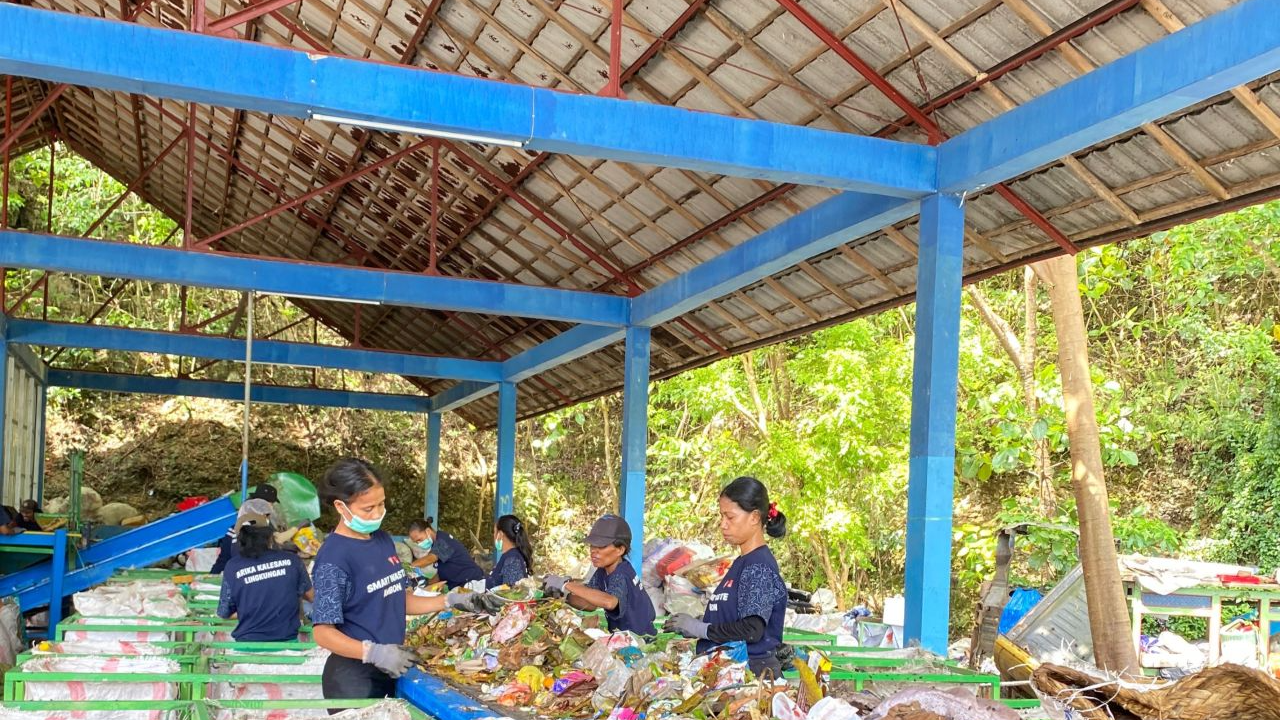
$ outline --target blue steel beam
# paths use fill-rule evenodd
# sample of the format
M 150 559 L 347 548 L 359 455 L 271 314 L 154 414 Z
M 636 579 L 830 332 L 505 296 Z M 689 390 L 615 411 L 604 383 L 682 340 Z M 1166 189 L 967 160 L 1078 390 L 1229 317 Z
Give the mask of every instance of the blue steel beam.
M 912 393 L 905 582 L 905 636 L 908 641 L 918 640 L 923 648 L 945 654 L 948 638 L 956 416 L 964 231 L 964 214 L 959 196 L 933 196 L 922 201 Z
M 181 249 L 0 230 L 0 267 L 32 268 L 167 283 L 321 299 L 342 300 L 483 314 L 537 318 L 579 323 L 624 326 L 629 312 L 629 299 L 617 295 L 331 265 L 187 251 Z M 10 33 L 8 29 L 0 35 L 0 45 Z M 0 3 L 0 18 L 9 5 Z
M 634 298 L 632 303 L 631 324 L 645 326 L 659 325 L 734 291 L 784 270 L 798 263 L 856 238 L 913 216 L 919 211 L 919 202 L 874 195 L 846 193 L 831 198 L 794 216 L 674 278 Z
M 10 319 L 8 341 L 37 345 L 151 353 L 243 362 L 245 354 L 244 340 L 203 335 L 18 319 Z M 496 362 L 471 360 L 267 340 L 253 341 L 253 359 L 255 363 L 350 370 L 407 376 L 496 382 L 502 378 L 502 366 Z
M 49 383 L 50 387 L 68 387 L 99 391 L 208 398 L 235 401 L 243 401 L 244 389 L 243 384 L 209 381 L 81 371 L 49 370 Z M 251 402 L 260 403 L 407 412 L 428 412 L 429 398 L 421 396 L 366 393 L 310 388 L 276 386 L 256 384 L 250 388 Z
M 438 394 L 431 397 L 429 403 L 429 411 L 433 413 L 441 413 L 454 410 L 498 390 L 498 384 L 468 381 L 461 382 Z
M 503 361 L 502 366 L 503 379 L 518 383 L 570 360 L 587 355 L 622 340 L 625 334 L 625 329 L 594 326 L 576 326 L 528 350 Z
M 650 329 L 641 327 L 634 327 L 626 329 L 621 455 L 621 483 L 619 491 L 620 513 L 630 526 L 633 534 L 630 560 L 634 566 L 643 560 L 644 529 L 646 490 L 646 462 L 648 435 L 648 389 L 650 365 Z
M 921 198 L 935 187 L 936 153 L 931 147 L 850 134 L 726 116 L 647 103 L 576 94 L 381 63 L 318 55 L 301 51 L 23 7 L 0 3 L 0 73 L 302 118 L 316 114 L 513 141 L 530 150 L 610 159 L 773 181 Z
M 1280 0 L 1246 0 L 1025 103 L 942 144 L 939 150 L 939 190 L 957 194 L 1009 179 L 1248 82 L 1280 70 Z

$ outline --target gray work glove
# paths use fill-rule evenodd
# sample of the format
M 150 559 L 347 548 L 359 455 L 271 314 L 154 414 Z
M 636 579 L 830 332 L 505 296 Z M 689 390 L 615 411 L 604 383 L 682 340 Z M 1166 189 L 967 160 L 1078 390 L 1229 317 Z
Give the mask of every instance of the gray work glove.
M 446 597 L 446 603 L 447 607 L 465 612 L 489 614 L 494 614 L 501 610 L 503 604 L 500 600 L 485 593 L 464 593 L 457 591 L 451 591 Z
M 684 613 L 680 613 L 669 617 L 664 624 L 664 631 L 675 632 L 685 637 L 706 640 L 709 624 Z
M 571 579 L 561 575 L 550 574 L 543 576 L 543 582 L 546 588 L 559 593 L 564 594 L 564 587 Z
M 365 664 L 370 664 L 394 678 L 400 678 L 414 663 L 414 657 L 412 652 L 406 648 L 393 644 L 377 644 L 365 641 L 362 660 Z

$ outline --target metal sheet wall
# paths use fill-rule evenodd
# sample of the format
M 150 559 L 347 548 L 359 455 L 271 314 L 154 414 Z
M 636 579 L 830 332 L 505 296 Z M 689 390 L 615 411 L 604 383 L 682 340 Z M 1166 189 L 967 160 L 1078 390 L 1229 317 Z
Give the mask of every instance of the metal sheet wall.
M 13 353 L 6 356 L 6 392 L 4 412 L 3 470 L 0 474 L 0 497 L 5 505 L 16 507 L 24 500 L 30 498 L 40 499 L 42 468 L 44 456 L 42 421 L 43 396 L 40 379 Z

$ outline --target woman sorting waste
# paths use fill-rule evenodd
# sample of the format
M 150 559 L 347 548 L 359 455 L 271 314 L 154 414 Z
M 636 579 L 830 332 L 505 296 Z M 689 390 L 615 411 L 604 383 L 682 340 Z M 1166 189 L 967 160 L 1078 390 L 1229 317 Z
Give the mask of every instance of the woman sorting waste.
M 238 622 L 231 635 L 238 642 L 266 642 L 297 641 L 300 624 L 299 599 L 312 600 L 312 584 L 305 567 L 296 554 L 274 549 L 272 528 L 266 516 L 253 513 L 240 515 L 236 525 L 238 555 L 225 562 L 217 615 L 223 619 L 237 618 Z
M 531 566 L 532 547 L 522 522 L 515 515 L 502 515 L 495 524 L 495 548 L 499 558 L 493 570 L 486 579 L 486 591 L 503 585 L 512 586 L 529 575 Z
M 311 617 L 316 644 L 331 651 L 322 675 L 322 689 L 325 699 L 376 698 L 395 696 L 395 680 L 408 670 L 413 662 L 412 652 L 403 647 L 407 613 L 420 614 L 439 612 L 447 607 L 474 610 L 476 594 L 451 593 L 447 596 L 425 597 L 405 593 L 405 574 L 390 534 L 379 529 L 386 512 L 384 483 L 375 469 L 365 460 L 345 457 L 329 468 L 318 489 L 323 502 L 332 505 L 340 518 L 340 524 L 324 541 L 313 565 L 315 596 Z
M 612 632 L 629 631 L 642 636 L 654 636 L 655 612 L 651 601 L 641 586 L 635 570 L 626 558 L 632 539 L 631 529 L 624 519 L 616 515 L 605 515 L 596 521 L 585 541 L 590 548 L 590 560 L 596 570 L 586 584 L 558 575 L 548 575 L 543 579 L 547 587 L 563 594 L 570 605 L 583 610 L 604 609 L 608 628 Z
M 740 640 L 747 644 L 750 670 L 758 676 L 769 670 L 774 678 L 781 677 L 781 667 L 775 653 L 781 645 L 787 600 L 787 589 L 774 556 L 766 545 L 765 536 L 780 538 L 786 534 L 786 518 L 769 499 L 766 486 L 754 477 L 739 477 L 725 486 L 719 497 L 721 531 L 726 542 L 739 548 L 739 554 L 711 596 L 702 621 L 685 614 L 674 615 L 667 619 L 666 629 L 697 639 L 697 651 L 702 654 L 721 644 Z
M 472 558 L 464 545 L 444 531 L 438 531 L 433 528 L 432 518 L 424 520 L 415 520 L 409 525 L 408 534 L 410 539 L 419 549 L 429 551 L 411 564 L 416 568 L 424 568 L 434 564 L 437 568 L 437 577 L 445 582 L 449 588 L 469 586 L 476 590 L 484 590 L 485 574 Z
M 266 517 L 270 526 L 274 531 L 275 519 L 273 507 L 267 500 L 257 497 L 250 497 L 239 508 L 236 521 L 224 536 L 218 542 L 219 554 L 210 570 L 211 574 L 219 574 L 223 572 L 228 562 L 239 555 L 238 536 L 238 530 L 241 518 L 247 515 L 257 515 Z M 281 540 L 273 531 L 273 538 L 279 543 L 289 539 Z

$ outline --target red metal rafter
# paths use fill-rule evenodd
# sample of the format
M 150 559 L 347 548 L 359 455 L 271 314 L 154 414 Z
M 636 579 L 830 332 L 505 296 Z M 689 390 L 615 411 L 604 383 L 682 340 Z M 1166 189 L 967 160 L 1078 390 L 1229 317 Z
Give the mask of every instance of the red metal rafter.
M 340 56 L 339 54 L 333 53 L 331 48 L 320 42 L 277 9 L 269 14 L 278 21 L 294 34 L 299 39 L 319 52 L 331 55 Z
M 234 154 L 205 135 L 197 133 L 197 139 L 231 163 L 238 169 L 255 180 L 262 187 L 275 195 L 278 201 L 284 197 L 284 191 L 269 180 L 237 158 Z M 360 258 L 367 257 L 367 252 L 339 229 L 329 224 L 303 206 L 297 210 L 298 217 L 315 228 L 327 230 L 346 245 L 351 257 Z M 163 115 L 183 128 L 187 127 L 186 121 L 171 112 L 159 101 L 146 97 L 147 102 L 157 109 Z
M 606 83 L 598 93 L 603 96 L 624 99 L 625 95 L 622 90 L 622 74 L 621 61 L 623 20 L 625 0 L 613 0 L 613 8 L 610 27 L 609 65 L 608 78 Z
M 3 311 L 7 314 L 12 315 L 14 311 L 29 299 L 42 287 L 47 285 L 49 273 L 46 271 L 24 291 L 23 294 Z
M 245 7 L 241 10 L 207 24 L 204 32 L 231 37 L 236 36 L 232 29 L 247 22 L 299 2 L 299 0 L 265 0 Z
M 7 155 L 10 149 L 16 142 L 19 136 L 29 128 L 66 90 L 69 86 L 65 84 L 60 84 L 53 87 L 43 100 L 25 116 L 23 120 L 15 127 L 10 127 L 11 107 L 7 106 L 5 122 L 6 126 L 4 138 L 0 143 L 0 154 Z M 9 88 L 12 82 L 12 75 L 6 78 L 6 87 Z M 5 94 L 9 95 L 8 89 Z
M 623 71 L 620 77 L 620 87 L 627 83 L 658 55 L 664 45 L 675 37 L 701 10 L 709 0 L 693 0 L 679 17 L 657 38 L 650 44 L 640 56 Z M 450 243 L 439 251 L 439 256 L 443 257 L 450 252 L 490 217 L 502 200 L 501 195 L 497 195 L 489 201 Z M 537 155 L 518 172 L 509 182 L 513 188 L 519 189 L 527 178 L 552 157 L 550 153 L 542 152 Z
M 847 46 L 831 31 L 801 7 L 796 0 L 777 0 L 777 2 L 814 33 L 816 37 L 876 87 L 927 133 L 931 144 L 937 144 L 946 139 L 947 135 L 931 118 L 926 115 L 873 68 Z M 1074 254 L 1079 251 L 1078 247 L 1037 210 L 1002 183 L 993 186 L 995 190 L 1067 252 Z
M 491 184 L 497 187 L 510 198 L 522 206 L 536 218 L 545 224 L 620 282 L 627 285 L 632 294 L 640 292 L 641 288 L 634 280 L 626 276 L 623 271 L 586 244 L 540 209 L 537 205 L 526 198 L 507 182 L 503 180 L 482 163 L 476 161 L 469 156 L 454 149 L 452 144 L 445 142 L 446 146 L 454 150 L 454 155 L 474 169 Z
M 254 340 L 269 340 L 303 323 L 315 319 L 309 314 L 305 314 L 303 317 L 263 336 L 255 336 Z M 187 375 L 192 375 L 223 361 L 221 360 L 211 360 L 192 368 Z M 192 332 L 191 334 L 202 334 Z M 240 361 L 231 361 L 234 362 L 242 362 Z
M 418 49 L 436 15 L 443 0 L 432 0 L 419 22 L 404 51 L 399 58 L 401 65 L 411 65 L 416 57 Z M 374 135 L 373 131 L 365 129 L 342 174 L 350 173 L 359 165 Z M 330 197 L 320 215 L 327 223 L 331 223 L 342 196 L 342 192 L 336 192 Z M 322 234 L 317 234 L 312 240 L 305 257 L 310 258 Z M 362 262 L 368 262 L 372 259 L 367 256 Z
M 438 140 L 433 144 L 432 153 L 431 207 L 431 212 L 429 236 L 429 254 L 428 273 L 437 274 L 438 222 L 440 199 L 439 183 L 440 179 L 439 165 L 440 157 L 440 144 Z
M 1037 59 L 1139 4 L 1142 0 L 1115 0 L 1088 13 L 1079 19 L 1012 56 L 987 69 L 974 78 L 943 93 L 922 107 L 920 111 L 931 116 L 935 111 L 956 101 L 972 92 Z M 876 136 L 885 136 L 910 125 L 913 121 L 910 116 L 905 116 L 879 132 Z
M 117 198 L 82 234 L 83 237 L 91 237 L 94 231 L 132 194 L 140 188 L 149 176 L 183 139 L 184 135 L 179 135 L 150 163 L 138 177 L 133 180 Z
M 429 145 L 433 140 L 429 138 L 413 144 L 391 155 L 320 187 L 279 205 L 267 211 L 199 241 L 196 245 L 197 249 L 207 249 L 220 239 L 241 231 L 259 222 L 301 205 L 314 198 L 341 187 L 351 181 L 397 162 L 401 159 Z

